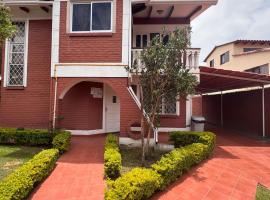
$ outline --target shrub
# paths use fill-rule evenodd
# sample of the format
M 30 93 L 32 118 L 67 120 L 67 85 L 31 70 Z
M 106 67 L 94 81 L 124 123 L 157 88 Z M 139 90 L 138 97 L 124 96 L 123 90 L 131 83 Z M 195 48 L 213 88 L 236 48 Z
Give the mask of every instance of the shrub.
M 65 132 L 61 132 L 57 134 L 56 135 L 53 139 L 52 143 L 53 147 L 53 148 L 58 149 L 61 154 L 65 152 L 69 149 L 70 145 L 71 135 L 71 133 L 67 131 L 63 131 Z
M 104 162 L 105 170 L 105 174 L 106 178 L 109 178 L 114 179 L 118 177 L 119 177 L 121 168 L 122 168 L 122 163 L 120 151 L 118 145 L 118 140 L 117 136 L 113 135 L 114 134 L 109 134 L 106 138 L 105 147 L 104 158 L 105 164 Z
M 213 149 L 215 144 L 215 136 L 213 133 L 203 132 L 174 132 L 170 135 L 170 139 L 174 142 L 176 149 L 175 149 L 169 153 L 164 155 L 160 160 L 151 166 L 157 173 L 161 175 L 161 182 L 160 189 L 164 189 L 168 185 L 175 180 L 194 165 L 199 163 L 203 160 L 209 156 Z
M 142 168 L 134 168 L 129 172 L 123 175 L 115 181 L 109 184 L 111 188 L 105 193 L 105 200 L 135 200 L 148 199 L 160 186 L 160 175 L 158 174 L 154 171 L 150 169 Z
M 53 139 L 54 135 L 47 130 L 31 129 L 25 129 L 6 128 L 1 128 L 0 131 L 0 143 L 3 144 L 9 144 L 26 145 L 31 146 L 46 145 L 50 145 Z
M 46 177 L 47 177 L 54 167 L 56 161 L 58 157 L 59 151 L 56 149 L 50 149 L 42 151 L 36 155 L 30 160 L 3 179 L 0 183 L 0 200 L 20 200 L 26 198 L 29 193 L 34 187 L 38 183 L 42 181 Z

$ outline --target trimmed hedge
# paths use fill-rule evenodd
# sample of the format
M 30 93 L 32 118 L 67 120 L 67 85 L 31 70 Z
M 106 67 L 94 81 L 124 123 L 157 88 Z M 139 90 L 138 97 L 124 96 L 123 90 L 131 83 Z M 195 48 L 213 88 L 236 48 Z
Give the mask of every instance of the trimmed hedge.
M 210 155 L 215 145 L 215 134 L 208 132 L 174 132 L 170 134 L 170 138 L 174 143 L 176 149 L 175 149 L 169 153 L 164 155 L 160 160 L 151 166 L 157 173 L 161 175 L 161 185 L 160 189 L 163 189 L 179 177 L 186 171 L 194 165 L 199 163 Z
M 25 145 L 30 146 L 47 145 L 51 145 L 52 140 L 55 135 L 51 133 L 47 130 L 35 129 L 25 129 L 5 128 L 0 128 L 0 144 L 10 144 Z
M 214 148 L 216 138 L 214 134 L 209 132 L 174 132 L 170 134 L 170 140 L 173 141 L 176 148 L 170 152 L 161 157 L 161 159 L 151 166 L 151 169 L 141 168 L 135 168 L 114 181 L 107 181 L 109 187 L 105 194 L 105 200 L 134 200 L 149 199 L 155 191 L 164 189 L 171 183 L 192 167 L 208 157 L 212 152 Z M 109 145 L 110 148 L 119 150 L 116 137 L 110 136 L 106 139 L 107 148 Z M 106 153 L 106 147 L 105 148 Z
M 69 149 L 70 145 L 71 135 L 71 133 L 67 131 L 65 131 L 58 133 L 53 139 L 52 143 L 53 147 L 53 148 L 58 149 L 61 154 L 65 152 Z
M 118 140 L 117 136 L 113 135 L 114 134 L 110 134 L 106 136 L 105 147 L 104 158 L 105 164 L 104 162 L 105 170 L 105 177 L 111 179 L 115 179 L 119 177 L 120 176 L 120 172 L 122 168 L 122 161 L 120 152 L 118 144 Z
M 44 150 L 37 154 L 30 160 L 3 179 L 0 183 L 0 200 L 20 200 L 26 198 L 33 188 L 37 184 L 42 181 L 46 177 L 47 177 L 54 167 L 57 159 L 59 155 L 59 151 L 56 149 L 47 149 L 49 150 Z
M 154 171 L 150 169 L 142 168 L 134 168 L 129 172 L 120 177 L 110 184 L 110 190 L 106 191 L 105 195 L 105 199 L 108 200 L 128 200 L 147 199 L 152 196 L 155 191 L 160 187 L 160 175 Z

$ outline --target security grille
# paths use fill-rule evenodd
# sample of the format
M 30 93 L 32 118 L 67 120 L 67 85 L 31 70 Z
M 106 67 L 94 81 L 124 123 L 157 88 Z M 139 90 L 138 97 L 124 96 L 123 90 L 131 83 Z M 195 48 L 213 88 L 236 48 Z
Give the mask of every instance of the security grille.
M 176 102 L 169 102 L 165 100 L 167 99 L 163 99 L 162 108 L 162 114 L 175 114 L 177 113 L 176 110 L 177 112 L 176 107 Z
M 17 26 L 17 31 L 15 35 L 9 40 L 8 69 L 8 80 L 7 82 L 8 86 L 23 86 L 24 84 L 24 76 L 25 58 L 24 60 L 25 54 L 25 22 L 17 22 L 13 23 Z

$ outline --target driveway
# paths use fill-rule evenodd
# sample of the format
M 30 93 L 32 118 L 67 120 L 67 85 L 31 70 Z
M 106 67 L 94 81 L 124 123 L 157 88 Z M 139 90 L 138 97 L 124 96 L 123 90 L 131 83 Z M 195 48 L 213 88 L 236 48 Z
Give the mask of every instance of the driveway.
M 163 192 L 157 194 L 153 199 L 156 200 L 213 200 L 241 200 L 239 199 L 247 200 L 251 199 L 254 200 L 256 190 L 256 186 L 258 182 L 270 187 L 270 143 L 260 141 L 242 136 L 235 132 L 215 129 L 217 130 L 213 130 L 217 135 L 217 145 L 212 158 L 206 161 L 194 168 Z
M 93 136 L 73 136 L 71 142 L 71 149 L 61 157 L 57 162 L 57 166 L 51 174 L 33 193 L 29 199 L 36 200 L 104 200 L 104 195 L 105 183 L 103 177 L 104 163 L 103 159 L 105 135 L 97 135 Z

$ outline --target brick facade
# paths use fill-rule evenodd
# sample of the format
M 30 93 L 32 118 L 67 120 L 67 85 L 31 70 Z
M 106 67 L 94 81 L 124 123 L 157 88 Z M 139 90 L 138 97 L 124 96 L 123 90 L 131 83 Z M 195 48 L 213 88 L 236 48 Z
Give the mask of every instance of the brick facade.
M 117 4 L 116 20 L 116 24 L 115 33 L 109 34 L 75 34 L 71 34 L 67 33 L 67 23 L 69 23 L 67 20 L 67 2 L 61 2 L 60 25 L 60 44 L 59 57 L 60 63 L 93 63 L 98 62 L 102 63 L 107 62 L 118 62 L 118 63 L 122 61 L 122 26 L 123 0 L 116 0 Z
M 28 58 L 27 87 L 23 89 L 18 89 L 4 88 L 2 80 L 1 87 L 0 116 L 0 127 L 24 127 L 43 128 L 47 128 L 49 124 L 50 87 L 51 45 L 51 26 L 52 28 L 51 20 L 30 20 L 29 23 Z M 4 73 L 4 63 L 2 66 L 2 78 Z
M 202 116 L 202 97 L 200 96 L 196 96 L 192 98 L 192 115 L 195 116 Z

